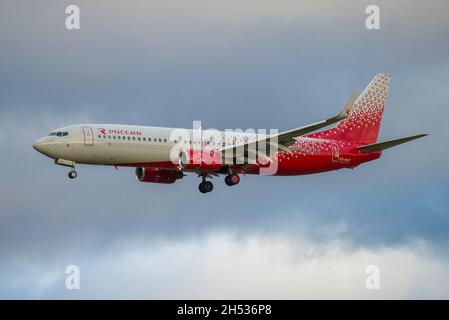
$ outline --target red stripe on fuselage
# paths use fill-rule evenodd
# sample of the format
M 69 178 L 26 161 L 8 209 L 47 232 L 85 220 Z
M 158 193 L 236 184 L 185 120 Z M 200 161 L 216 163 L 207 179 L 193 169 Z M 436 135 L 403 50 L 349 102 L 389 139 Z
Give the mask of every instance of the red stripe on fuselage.
M 336 141 L 320 139 L 316 139 L 304 137 L 300 139 L 290 147 L 292 154 L 282 151 L 274 153 L 271 157 L 274 161 L 277 161 L 277 169 L 273 175 L 285 176 L 292 175 L 302 175 L 311 174 L 347 168 L 353 168 L 365 162 L 380 158 L 381 152 L 362 153 L 357 150 L 357 145 L 351 143 L 346 141 Z M 169 161 L 162 161 L 159 162 L 121 163 L 114 165 L 128 167 L 150 167 L 172 169 L 177 169 L 177 165 Z M 262 165 L 249 165 L 244 172 L 248 174 L 259 174 L 261 167 L 267 167 Z M 243 171 L 242 165 L 233 165 L 234 168 Z M 202 171 L 197 169 L 187 169 L 184 171 Z

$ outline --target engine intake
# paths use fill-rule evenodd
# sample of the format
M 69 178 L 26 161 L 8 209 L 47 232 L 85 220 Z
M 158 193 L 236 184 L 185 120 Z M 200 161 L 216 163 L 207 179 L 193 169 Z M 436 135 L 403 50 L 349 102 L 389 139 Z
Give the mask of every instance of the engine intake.
M 183 173 L 181 171 L 169 170 L 157 168 L 145 167 L 147 168 L 136 168 L 136 175 L 137 179 L 141 182 L 154 183 L 171 184 L 175 182 L 183 177 Z

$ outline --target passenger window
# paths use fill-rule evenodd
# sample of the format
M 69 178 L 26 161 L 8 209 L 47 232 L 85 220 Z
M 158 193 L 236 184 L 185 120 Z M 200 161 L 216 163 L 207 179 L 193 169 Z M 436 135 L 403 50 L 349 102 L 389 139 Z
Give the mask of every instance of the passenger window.
M 139 136 L 137 140 L 140 141 L 141 141 L 141 138 Z
M 131 139 L 135 141 L 137 139 L 135 137 L 131 137 L 133 138 Z
M 103 138 L 106 139 L 106 135 L 103 135 Z
M 131 140 L 131 137 L 128 136 L 128 140 Z
M 113 139 L 116 139 L 116 136 L 113 136 Z
M 101 138 L 101 135 L 98 135 L 98 138 Z
M 164 139 L 165 144 L 167 141 L 167 139 Z
M 146 141 L 146 138 L 145 137 L 141 138 L 144 140 L 142 141 Z
M 111 136 L 109 134 L 108 139 L 111 139 Z
M 162 140 L 163 139 L 159 138 L 159 142 L 162 142 Z

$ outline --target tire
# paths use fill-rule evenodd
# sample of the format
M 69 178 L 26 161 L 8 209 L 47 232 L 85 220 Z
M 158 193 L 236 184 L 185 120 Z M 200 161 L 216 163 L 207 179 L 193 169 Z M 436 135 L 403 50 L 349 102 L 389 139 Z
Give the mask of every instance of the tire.
M 77 176 L 77 172 L 75 171 L 70 171 L 68 175 L 69 178 L 71 179 L 75 179 Z
M 233 185 L 237 185 L 240 181 L 240 179 L 239 175 L 235 174 L 232 174 L 230 177 L 231 182 L 232 180 Z
M 212 182 L 208 181 L 207 181 L 203 183 L 203 190 L 207 193 L 212 191 L 214 187 Z
M 206 193 L 206 191 L 204 189 L 204 185 L 205 184 L 201 183 L 199 185 L 199 191 L 202 193 Z
M 226 185 L 231 186 L 238 184 L 240 180 L 240 177 L 236 174 L 230 174 L 232 175 L 228 175 L 225 177 L 225 181 Z

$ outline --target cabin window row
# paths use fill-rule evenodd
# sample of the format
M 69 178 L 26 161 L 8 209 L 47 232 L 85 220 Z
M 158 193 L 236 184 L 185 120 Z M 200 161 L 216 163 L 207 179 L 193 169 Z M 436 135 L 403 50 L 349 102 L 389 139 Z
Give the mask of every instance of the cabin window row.
M 169 141 L 165 138 L 158 138 L 144 137 L 128 136 L 106 135 L 97 135 L 98 139 L 102 139 L 123 140 L 134 141 L 155 142 L 166 143 Z M 183 143 L 186 144 L 201 145 L 208 145 L 212 143 L 212 141 L 202 141 L 188 140 L 184 140 Z M 177 143 L 177 139 L 172 142 Z M 223 143 L 223 146 L 225 146 L 225 143 Z
M 134 141 L 154 142 L 167 143 L 167 139 L 165 138 L 157 138 L 129 136 L 125 136 L 107 135 L 98 135 L 98 138 L 101 139 L 123 140 Z

